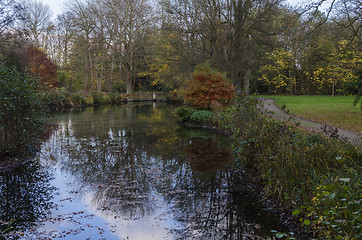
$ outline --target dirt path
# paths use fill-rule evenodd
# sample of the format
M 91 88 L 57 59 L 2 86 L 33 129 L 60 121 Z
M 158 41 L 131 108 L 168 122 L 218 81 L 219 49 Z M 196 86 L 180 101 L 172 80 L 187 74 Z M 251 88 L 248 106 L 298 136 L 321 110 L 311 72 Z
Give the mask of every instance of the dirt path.
M 326 124 L 316 122 L 306 119 L 290 114 L 288 114 L 283 111 L 274 104 L 274 100 L 266 98 L 260 98 L 262 101 L 264 109 L 268 111 L 273 112 L 272 115 L 275 119 L 282 121 L 289 121 L 293 123 L 300 123 L 300 126 L 303 128 L 313 132 L 320 133 L 326 136 L 330 136 L 331 132 L 327 134 L 327 133 L 322 130 L 322 127 L 327 127 L 327 131 L 336 129 L 335 127 L 326 125 Z M 337 135 L 342 139 L 346 139 L 352 143 L 356 145 L 361 146 L 361 142 L 362 134 L 341 129 L 338 129 Z

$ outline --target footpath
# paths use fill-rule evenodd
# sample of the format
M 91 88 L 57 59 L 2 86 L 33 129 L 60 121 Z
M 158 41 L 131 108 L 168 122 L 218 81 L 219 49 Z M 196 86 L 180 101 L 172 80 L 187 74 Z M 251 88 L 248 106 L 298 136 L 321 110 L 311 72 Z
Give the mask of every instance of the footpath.
M 358 146 L 361 146 L 362 133 L 353 132 L 332 126 L 302 118 L 285 112 L 279 108 L 274 104 L 274 100 L 266 98 L 260 98 L 263 107 L 267 114 L 270 114 L 274 118 L 281 121 L 288 122 L 295 124 L 299 123 L 299 127 L 314 133 L 322 134 L 329 137 L 337 137 L 341 139 L 345 139 L 354 144 Z

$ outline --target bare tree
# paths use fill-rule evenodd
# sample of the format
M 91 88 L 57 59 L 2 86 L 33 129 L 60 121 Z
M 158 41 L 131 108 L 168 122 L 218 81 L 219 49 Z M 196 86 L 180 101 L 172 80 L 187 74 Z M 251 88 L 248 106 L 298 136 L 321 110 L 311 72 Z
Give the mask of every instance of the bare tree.
M 40 1 L 33 0 L 23 1 L 24 14 L 24 18 L 22 22 L 22 27 L 29 37 L 33 44 L 37 45 L 41 45 L 40 39 L 42 34 L 49 33 L 53 26 L 51 21 L 52 13 L 48 5 L 45 5 Z
M 337 13 L 335 17 L 333 17 L 334 22 L 335 22 L 341 27 L 349 30 L 350 32 L 350 39 L 359 41 L 359 43 L 361 43 L 362 31 L 361 32 L 362 26 L 362 1 L 360 0 L 339 0 L 336 5 L 336 11 Z
M 189 1 L 183 0 L 171 0 L 163 3 L 169 6 L 169 12 L 174 26 L 174 30 L 183 32 L 185 38 L 192 49 L 191 54 L 198 57 L 198 59 L 211 60 L 211 63 L 221 70 L 227 71 L 230 77 L 239 91 L 243 90 L 248 94 L 252 67 L 255 63 L 256 54 L 258 47 L 271 34 L 270 23 L 276 8 L 279 6 L 279 0 L 214 0 L 210 1 L 196 0 Z
M 147 1 L 147 0 L 97 0 L 98 5 L 97 9 L 102 6 L 102 12 L 98 12 L 97 14 L 99 21 L 98 23 L 103 32 L 108 38 L 107 42 L 108 46 L 111 50 L 111 68 L 113 73 L 114 67 L 114 63 L 118 61 L 119 69 L 119 77 L 125 81 L 128 94 L 132 93 L 134 86 L 136 74 L 136 55 L 138 50 L 143 47 L 141 43 L 146 30 L 152 21 L 151 14 L 151 8 Z
M 1 34 L 8 28 L 13 26 L 14 22 L 22 16 L 22 11 L 21 3 L 20 5 L 17 1 L 11 0 L 0 0 L 0 34 Z
M 94 34 L 95 25 L 95 20 L 91 13 L 91 1 L 75 0 L 71 0 L 67 5 L 68 11 L 72 13 L 73 18 L 72 19 L 74 26 L 79 33 L 78 35 L 83 34 L 85 39 L 85 52 L 83 53 L 84 63 L 84 89 L 88 91 L 93 81 L 93 76 L 92 67 L 93 65 L 91 53 L 91 42 L 92 34 Z
M 306 22 L 313 21 L 316 16 L 315 12 L 324 12 L 325 17 L 324 21 L 320 21 L 318 25 L 314 26 L 313 31 L 317 31 L 320 27 L 328 21 L 332 20 L 344 29 L 348 29 L 350 32 L 350 37 L 349 35 L 351 41 L 356 40 L 361 42 L 361 36 L 362 6 L 362 0 L 311 0 L 308 5 L 303 8 L 299 9 L 299 13 L 301 17 L 308 19 Z
M 72 20 L 74 17 L 72 13 L 68 11 L 57 16 L 57 26 L 56 26 L 58 45 L 58 57 L 57 61 L 60 66 L 64 69 L 68 69 L 70 49 L 71 45 L 71 41 L 75 33 L 74 28 L 74 24 Z

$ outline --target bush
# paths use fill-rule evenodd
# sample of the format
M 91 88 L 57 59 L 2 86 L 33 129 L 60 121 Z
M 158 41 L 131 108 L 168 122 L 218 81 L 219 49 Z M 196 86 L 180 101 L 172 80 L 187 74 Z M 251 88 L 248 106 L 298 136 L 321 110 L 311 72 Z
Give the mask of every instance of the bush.
M 83 84 L 82 80 L 78 78 L 74 78 L 68 71 L 62 70 L 58 70 L 57 73 L 57 82 L 59 86 L 66 89 L 67 91 L 72 92 L 81 91 L 82 88 L 83 90 Z
M 181 89 L 175 89 L 169 92 L 168 93 L 166 96 L 167 101 L 169 102 L 178 103 L 183 103 L 184 101 L 184 95 L 185 97 L 184 89 L 180 88 Z
M 93 105 L 94 105 L 94 100 L 93 95 L 88 93 L 84 93 L 83 95 L 84 105 L 88 106 Z
M 176 108 L 174 111 L 175 114 L 179 116 L 179 118 L 178 120 L 183 123 L 183 122 L 190 121 L 190 117 L 193 113 L 197 111 L 197 110 L 183 106 L 182 107 Z
M 125 93 L 126 91 L 126 86 L 125 82 L 121 81 L 115 81 L 112 87 L 112 90 L 115 92 L 121 93 Z
M 7 153 L 12 155 L 16 153 L 25 146 L 35 144 L 39 139 L 39 134 L 42 130 L 43 123 L 42 119 L 44 110 L 41 106 L 35 89 L 37 81 L 24 73 L 20 72 L 14 67 L 5 67 L 4 65 L 0 65 L 0 155 Z
M 360 159 L 362 155 L 360 148 L 339 140 L 306 134 L 293 127 L 264 116 L 258 108 L 258 100 L 251 97 L 242 97 L 237 99 L 232 107 L 223 112 L 221 124 L 233 134 L 234 141 L 233 150 L 239 164 L 253 172 L 259 174 L 251 176 L 264 184 L 265 195 L 271 195 L 289 207 L 293 215 L 297 216 L 301 223 L 319 239 L 360 239 L 361 216 L 360 205 L 362 179 L 360 175 L 362 167 Z
M 75 92 L 77 93 L 72 93 L 70 96 L 70 101 L 72 102 L 73 106 L 79 106 L 84 105 L 84 101 L 85 103 L 83 95 L 81 92 Z
M 52 89 L 41 93 L 40 96 L 40 101 L 45 105 L 52 109 L 55 109 L 64 107 L 68 107 L 73 106 L 73 104 L 70 99 L 70 97 L 68 93 L 61 89 Z
M 112 104 L 112 100 L 111 96 L 108 95 L 104 93 L 100 92 L 94 92 L 92 93 L 93 99 L 93 103 L 96 105 L 101 105 Z
M 191 114 L 190 119 L 191 122 L 194 123 L 201 123 L 199 124 L 212 123 L 213 121 L 213 116 L 212 112 L 205 110 L 200 110 L 202 111 L 197 111 Z
M 222 106 L 226 106 L 235 96 L 234 92 L 234 88 L 222 74 L 218 72 L 211 70 L 210 66 L 199 66 L 196 70 L 191 76 L 191 80 L 187 81 L 187 86 L 185 90 L 185 101 L 192 106 L 201 109 L 210 109 L 212 104 L 216 102 L 222 105 Z
M 112 103 L 113 104 L 119 105 L 123 103 L 124 103 L 125 99 L 123 95 L 118 93 L 114 93 L 110 94 L 110 95 Z

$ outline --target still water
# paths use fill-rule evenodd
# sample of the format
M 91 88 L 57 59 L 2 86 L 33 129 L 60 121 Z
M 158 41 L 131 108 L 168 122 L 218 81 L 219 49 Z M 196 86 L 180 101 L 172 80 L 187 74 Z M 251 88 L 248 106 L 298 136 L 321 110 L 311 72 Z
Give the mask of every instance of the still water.
M 48 139 L 42 145 L 37 159 L 11 172 L 0 175 L 0 218 L 3 222 L 14 221 L 10 224 L 17 230 L 17 236 L 8 236 L 7 239 L 129 239 L 133 240 L 192 239 L 264 239 L 271 234 L 271 230 L 280 230 L 281 226 L 271 214 L 261 206 L 249 191 L 243 188 L 243 180 L 237 168 L 232 163 L 231 143 L 227 137 L 205 130 L 184 128 L 178 124 L 172 113 L 174 106 L 154 103 L 150 104 L 131 104 L 114 107 L 88 108 L 55 115 L 51 120 L 57 127 Z

